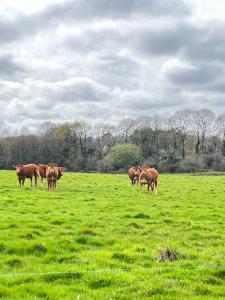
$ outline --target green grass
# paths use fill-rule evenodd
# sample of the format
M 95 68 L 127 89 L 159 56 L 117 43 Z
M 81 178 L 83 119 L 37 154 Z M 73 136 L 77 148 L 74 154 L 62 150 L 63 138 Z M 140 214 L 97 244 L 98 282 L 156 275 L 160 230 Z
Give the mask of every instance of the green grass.
M 0 276 L 0 299 L 126 299 L 225 299 L 225 177 L 176 175 L 160 175 L 158 195 L 148 194 L 145 190 L 141 195 L 138 187 L 131 186 L 127 176 L 123 175 L 77 174 L 65 174 L 59 182 L 57 191 L 48 191 L 46 182 L 37 188 L 31 188 L 28 180 L 23 188 L 19 188 L 15 173 L 10 171 L 0 171 L 0 275 L 8 274 L 8 277 Z M 174 251 L 176 260 L 161 262 L 158 255 L 167 247 Z

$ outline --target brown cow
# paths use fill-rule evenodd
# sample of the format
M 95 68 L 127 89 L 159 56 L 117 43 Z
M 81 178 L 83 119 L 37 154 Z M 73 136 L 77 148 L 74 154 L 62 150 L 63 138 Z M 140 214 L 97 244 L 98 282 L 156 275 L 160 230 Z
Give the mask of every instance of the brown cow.
M 154 168 L 147 168 L 143 169 L 139 177 L 140 184 L 141 190 L 143 185 L 147 184 L 147 189 L 149 194 L 150 186 L 153 193 L 154 190 L 156 195 L 157 193 L 157 187 L 158 175 L 158 171 Z
M 37 164 L 39 172 L 41 178 L 41 182 L 43 182 L 43 178 L 46 178 L 46 172 L 48 165 L 42 164 Z
M 35 180 L 35 186 L 37 186 L 37 179 L 39 176 L 39 172 L 38 167 L 34 164 L 26 164 L 28 165 L 16 164 L 18 165 L 14 165 L 14 167 L 16 170 L 16 172 L 18 179 L 20 187 L 23 186 L 26 178 L 30 178 L 31 184 L 32 187 L 32 181 L 34 176 Z
M 58 176 L 57 180 L 58 180 L 64 175 L 65 169 L 66 168 L 61 167 L 57 167 L 58 171 Z
M 59 172 L 56 164 L 52 163 L 50 165 L 49 163 L 46 171 L 46 176 L 48 183 L 48 189 L 56 189 L 56 184 L 59 174 Z
M 137 183 L 138 186 L 139 181 L 140 169 L 137 167 L 131 167 L 130 169 L 129 167 L 128 174 L 128 175 L 131 181 L 131 184 L 134 185 Z

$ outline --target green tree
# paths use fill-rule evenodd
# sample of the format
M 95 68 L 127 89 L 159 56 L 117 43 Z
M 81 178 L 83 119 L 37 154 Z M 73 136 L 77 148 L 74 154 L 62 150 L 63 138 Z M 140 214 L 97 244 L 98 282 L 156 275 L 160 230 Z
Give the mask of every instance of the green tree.
M 121 168 L 127 168 L 132 165 L 135 165 L 139 163 L 140 155 L 140 151 L 139 147 L 133 144 L 124 144 L 120 145 L 117 145 L 111 148 L 110 153 L 105 157 L 106 161 L 112 165 L 113 169 L 117 170 Z

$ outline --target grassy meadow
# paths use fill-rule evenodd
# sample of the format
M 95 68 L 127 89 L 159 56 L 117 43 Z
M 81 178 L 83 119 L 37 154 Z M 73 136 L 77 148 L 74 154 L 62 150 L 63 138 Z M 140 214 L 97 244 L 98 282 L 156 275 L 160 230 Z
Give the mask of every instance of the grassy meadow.
M 57 191 L 47 191 L 47 182 L 31 189 L 29 179 L 23 188 L 19 188 L 15 172 L 11 171 L 0 171 L 0 299 L 81 299 L 225 299 L 225 176 L 160 175 L 158 195 L 149 194 L 145 191 L 141 194 L 137 186 L 131 186 L 128 177 L 123 175 L 83 174 L 67 173 L 59 180 Z M 176 259 L 172 261 L 159 261 L 161 252 L 167 247 L 172 250 Z

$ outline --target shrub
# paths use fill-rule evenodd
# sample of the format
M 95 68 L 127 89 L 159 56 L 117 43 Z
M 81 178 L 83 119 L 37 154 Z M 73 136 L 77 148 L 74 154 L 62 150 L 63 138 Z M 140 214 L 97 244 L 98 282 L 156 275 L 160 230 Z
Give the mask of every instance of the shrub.
M 140 161 L 140 151 L 139 147 L 133 144 L 123 144 L 121 145 L 117 145 L 111 148 L 110 152 L 105 158 L 103 164 L 106 169 L 110 169 L 111 168 L 115 170 L 117 170 L 123 168 L 128 168 L 129 166 L 138 164 Z

